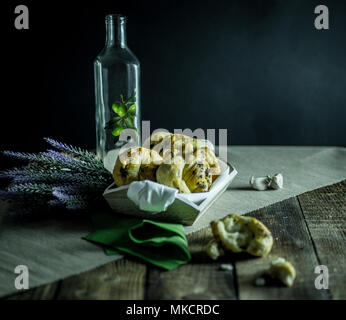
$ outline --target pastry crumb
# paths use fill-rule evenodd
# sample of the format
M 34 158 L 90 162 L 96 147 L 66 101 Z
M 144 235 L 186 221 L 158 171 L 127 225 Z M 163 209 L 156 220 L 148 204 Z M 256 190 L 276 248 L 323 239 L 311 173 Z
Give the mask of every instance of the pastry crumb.
M 285 286 L 290 287 L 292 286 L 296 277 L 296 273 L 295 269 L 291 263 L 285 259 L 281 257 L 274 259 L 271 263 L 268 274 L 274 279 L 277 279 L 281 281 Z
M 233 265 L 231 264 L 221 264 L 220 267 L 221 270 L 230 271 L 234 270 L 233 269 Z
M 266 285 L 266 281 L 265 278 L 261 277 L 257 278 L 256 278 L 254 283 L 255 285 L 256 286 L 261 287 Z
M 224 251 L 217 241 L 214 239 L 213 239 L 206 245 L 205 250 L 205 251 L 210 258 L 214 260 L 215 260 L 219 259 L 217 258 L 224 255 Z

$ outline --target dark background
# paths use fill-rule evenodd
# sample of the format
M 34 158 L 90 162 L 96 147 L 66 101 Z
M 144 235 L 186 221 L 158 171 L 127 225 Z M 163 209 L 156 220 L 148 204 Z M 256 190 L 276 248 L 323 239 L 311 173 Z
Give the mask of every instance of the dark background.
M 345 145 L 346 87 L 346 1 L 246 1 L 242 0 L 184 1 L 60 1 L 41 2 L 25 1 L 2 2 L 1 73 L 1 149 L 36 151 L 45 146 L 41 138 L 47 136 L 87 148 L 95 148 L 94 98 L 93 85 L 93 61 L 105 44 L 104 16 L 109 13 L 120 13 L 127 16 L 128 45 L 140 60 L 142 69 L 142 120 L 151 120 L 151 128 L 165 128 L 171 130 L 175 128 L 227 128 L 229 144 L 302 145 Z M 314 26 L 314 8 L 319 4 L 328 5 L 330 14 L 330 30 L 316 30 Z M 30 30 L 16 30 L 14 26 L 14 7 L 23 3 L 29 7 Z

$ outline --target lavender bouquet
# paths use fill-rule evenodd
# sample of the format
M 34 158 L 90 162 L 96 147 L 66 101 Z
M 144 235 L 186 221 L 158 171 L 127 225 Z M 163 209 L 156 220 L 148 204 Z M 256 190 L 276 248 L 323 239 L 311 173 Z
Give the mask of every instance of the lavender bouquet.
M 65 208 L 71 210 L 86 210 L 93 208 L 101 203 L 104 203 L 102 195 L 103 191 L 112 181 L 112 176 L 104 167 L 103 162 L 95 154 L 85 150 L 65 144 L 49 138 L 44 139 L 53 148 L 37 154 L 33 153 L 26 153 L 7 151 L 2 152 L 5 156 L 24 161 L 28 164 L 22 167 L 5 170 L 0 173 L 0 178 L 12 180 L 5 190 L 0 190 L 0 199 L 9 200 L 14 203 L 16 210 L 27 211 L 38 211 L 41 209 Z

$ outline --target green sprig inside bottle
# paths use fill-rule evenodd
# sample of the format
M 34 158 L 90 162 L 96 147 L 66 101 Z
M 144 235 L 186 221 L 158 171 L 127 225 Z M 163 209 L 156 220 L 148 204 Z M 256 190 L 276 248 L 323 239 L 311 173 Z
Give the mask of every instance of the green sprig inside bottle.
M 136 111 L 135 96 L 135 91 L 126 101 L 123 96 L 124 95 L 120 95 L 120 101 L 117 101 L 112 104 L 112 110 L 117 115 L 107 122 L 105 129 L 111 130 L 111 132 L 114 137 L 114 144 L 119 140 L 120 133 L 121 135 L 122 130 L 127 129 L 134 129 L 137 133 L 137 129 L 134 124 L 135 120 Z

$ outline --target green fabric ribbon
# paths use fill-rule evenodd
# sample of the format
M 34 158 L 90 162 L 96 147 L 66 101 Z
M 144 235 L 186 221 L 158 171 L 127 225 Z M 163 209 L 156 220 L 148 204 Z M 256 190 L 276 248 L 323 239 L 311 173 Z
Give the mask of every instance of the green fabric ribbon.
M 129 254 L 144 260 L 157 266 L 170 270 L 188 262 L 191 258 L 188 248 L 188 243 L 184 231 L 183 226 L 179 224 L 168 223 L 118 215 L 110 213 L 99 213 L 92 216 L 92 220 L 94 231 L 90 234 L 83 238 L 87 240 L 102 246 L 108 255 L 117 254 Z

